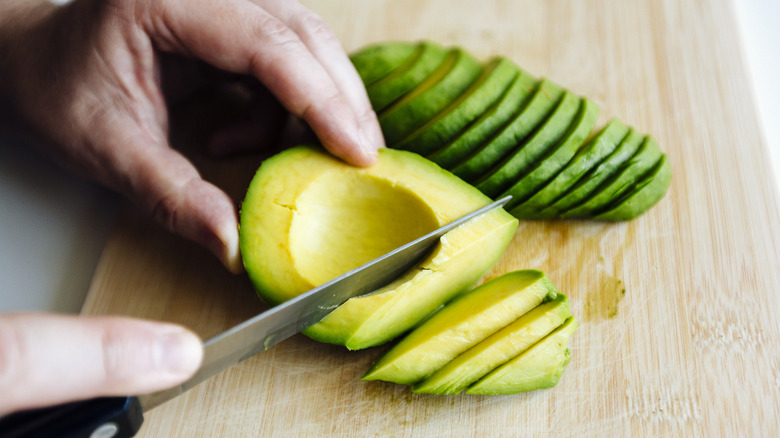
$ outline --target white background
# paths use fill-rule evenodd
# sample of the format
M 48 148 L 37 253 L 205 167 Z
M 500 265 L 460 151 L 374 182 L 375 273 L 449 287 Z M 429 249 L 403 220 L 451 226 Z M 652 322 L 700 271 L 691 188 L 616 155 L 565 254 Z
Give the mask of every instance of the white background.
M 117 196 L 83 181 L 38 158 L 34 153 L 20 149 L 7 139 L 0 139 L 5 144 L 0 144 L 0 312 L 15 310 L 46 310 L 75 313 L 79 311 L 115 214 L 118 202 Z M 780 28 L 780 0 L 734 0 L 747 64 L 753 82 L 756 102 L 775 171 L 775 187 L 780 191 L 780 79 Z

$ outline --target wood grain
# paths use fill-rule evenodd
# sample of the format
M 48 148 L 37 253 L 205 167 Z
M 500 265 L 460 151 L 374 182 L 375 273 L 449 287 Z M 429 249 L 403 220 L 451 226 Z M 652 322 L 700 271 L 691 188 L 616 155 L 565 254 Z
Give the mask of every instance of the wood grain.
M 555 222 L 522 222 L 512 245 L 489 277 L 520 268 L 543 269 L 570 299 L 581 326 L 571 341 L 573 359 L 557 388 L 513 396 L 492 397 L 415 395 L 403 386 L 358 380 L 380 349 L 353 353 L 298 336 L 212 379 L 189 393 L 148 413 L 141 437 L 347 436 L 741 436 L 780 436 L 780 324 L 775 316 L 780 307 L 780 209 L 741 54 L 730 2 L 624 1 L 335 1 L 304 1 L 330 23 L 348 51 L 376 41 L 429 39 L 466 48 L 483 58 L 502 53 L 533 74 L 545 76 L 601 104 L 602 122 L 614 116 L 654 136 L 669 155 L 674 171 L 670 192 L 653 210 L 631 223 Z M 169 235 L 129 208 L 121 216 L 104 251 L 83 311 L 88 314 L 121 314 L 179 322 L 208 337 L 264 309 L 245 277 L 228 275 L 203 249 Z M 208 161 L 194 152 L 194 158 L 208 178 L 225 187 L 238 201 L 262 156 L 247 156 L 221 161 Z

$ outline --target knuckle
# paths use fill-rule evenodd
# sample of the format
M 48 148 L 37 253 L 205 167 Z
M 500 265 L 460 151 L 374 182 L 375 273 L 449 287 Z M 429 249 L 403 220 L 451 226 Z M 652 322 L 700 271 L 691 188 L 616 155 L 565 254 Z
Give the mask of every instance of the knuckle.
M 24 344 L 20 334 L 13 324 L 7 322 L 6 320 L 0 319 L 0 388 L 8 388 L 13 384 L 17 383 L 19 369 L 24 356 Z
M 297 45 L 301 44 L 298 35 L 283 22 L 275 17 L 269 15 L 262 18 L 258 27 L 262 37 L 272 45 L 281 46 Z
M 151 213 L 153 218 L 169 232 L 174 232 L 177 228 L 177 222 L 180 205 L 178 197 L 171 195 L 164 195 L 155 202 L 154 202 Z
M 124 381 L 127 376 L 127 371 L 125 365 L 127 363 L 124 345 L 125 343 L 121 335 L 116 330 L 107 329 L 102 333 L 101 340 L 102 364 L 102 369 L 104 373 L 103 380 L 107 383 L 113 384 Z
M 338 40 L 335 33 L 328 23 L 315 13 L 308 12 L 301 15 L 297 20 L 297 27 L 310 38 L 315 41 L 327 43 L 336 43 Z

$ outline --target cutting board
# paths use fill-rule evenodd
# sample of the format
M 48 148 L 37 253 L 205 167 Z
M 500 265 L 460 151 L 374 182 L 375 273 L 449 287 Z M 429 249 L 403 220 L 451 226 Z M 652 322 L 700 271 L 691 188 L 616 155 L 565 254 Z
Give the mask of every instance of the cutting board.
M 355 352 L 315 342 L 299 335 L 219 375 L 182 396 L 148 413 L 141 437 L 352 436 L 517 436 L 521 435 L 596 436 L 780 436 L 780 324 L 775 316 L 780 308 L 780 207 L 743 62 L 731 2 L 723 0 L 701 2 L 655 1 L 339 1 L 304 1 L 331 24 L 348 51 L 376 41 L 428 39 L 465 47 L 483 59 L 496 54 L 505 54 L 534 75 L 544 76 L 596 101 L 602 108 L 601 122 L 616 117 L 655 137 L 671 159 L 675 175 L 668 195 L 648 213 L 626 224 L 579 221 L 522 222 L 507 252 L 486 278 L 522 268 L 542 269 L 569 298 L 581 328 L 571 340 L 572 360 L 556 388 L 512 396 L 418 396 L 402 386 L 359 379 L 383 348 Z M 87 314 L 120 314 L 182 323 L 207 338 L 265 309 L 244 275 L 230 275 L 205 251 L 164 231 L 129 206 L 120 215 L 101 258 L 83 312 Z M 206 178 L 222 186 L 238 203 L 263 154 L 211 161 L 199 149 L 200 124 L 188 122 L 183 115 L 173 143 L 187 150 Z

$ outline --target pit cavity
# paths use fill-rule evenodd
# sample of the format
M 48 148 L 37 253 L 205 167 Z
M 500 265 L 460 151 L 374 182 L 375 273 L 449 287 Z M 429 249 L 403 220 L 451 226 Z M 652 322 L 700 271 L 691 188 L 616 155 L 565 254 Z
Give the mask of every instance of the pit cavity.
M 289 247 L 298 273 L 313 285 L 319 285 L 363 264 L 393 249 L 411 241 L 435 229 L 440 226 L 434 212 L 418 195 L 403 187 L 395 186 L 389 181 L 357 172 L 334 172 L 325 174 L 313 181 L 296 200 L 296 207 L 289 234 Z

